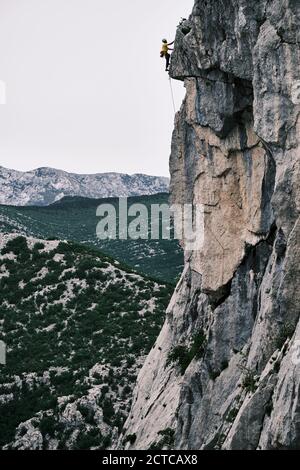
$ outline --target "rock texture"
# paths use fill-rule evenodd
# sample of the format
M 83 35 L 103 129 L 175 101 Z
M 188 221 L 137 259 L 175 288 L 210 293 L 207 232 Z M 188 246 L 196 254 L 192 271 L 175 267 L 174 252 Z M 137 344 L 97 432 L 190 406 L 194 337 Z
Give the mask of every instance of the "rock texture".
M 135 434 L 137 438 L 131 448 L 168 447 L 183 449 L 300 449 L 300 321 L 300 295 L 298 285 L 300 278 L 300 118 L 300 33 L 300 3 L 296 0 L 196 0 L 192 15 L 178 27 L 171 68 L 171 78 L 184 81 L 187 92 L 183 105 L 175 120 L 170 163 L 172 203 L 203 203 L 205 210 L 205 241 L 201 252 L 185 252 L 185 268 L 168 310 L 165 325 L 139 376 L 132 409 L 125 427 L 124 436 Z
M 39 168 L 35 170 L 27 172 L 23 172 L 7 169 L 0 166 L 0 204 L 24 206 L 29 205 L 47 206 L 61 199 L 66 196 L 78 196 L 92 198 L 119 197 L 123 197 L 143 195 L 150 195 L 169 191 L 169 178 L 152 176 L 140 174 L 129 175 L 114 173 L 106 173 L 91 175 L 83 175 L 64 172 L 64 171 L 51 168 Z

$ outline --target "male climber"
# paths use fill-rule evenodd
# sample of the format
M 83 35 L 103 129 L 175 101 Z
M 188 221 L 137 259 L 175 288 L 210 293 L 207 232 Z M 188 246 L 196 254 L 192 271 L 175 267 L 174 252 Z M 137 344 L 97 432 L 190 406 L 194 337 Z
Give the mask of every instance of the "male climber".
M 169 51 L 171 51 L 174 49 L 168 47 L 172 45 L 173 45 L 175 41 L 174 41 L 170 43 L 165 39 L 163 39 L 162 42 L 162 47 L 160 55 L 161 57 L 165 57 L 166 61 L 166 71 L 169 71 L 170 59 L 171 55 L 170 57 Z

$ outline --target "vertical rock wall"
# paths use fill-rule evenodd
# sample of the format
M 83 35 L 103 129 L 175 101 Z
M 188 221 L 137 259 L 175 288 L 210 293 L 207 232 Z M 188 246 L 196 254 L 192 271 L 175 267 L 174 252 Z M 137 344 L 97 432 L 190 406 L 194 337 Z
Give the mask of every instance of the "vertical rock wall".
M 125 427 L 124 437 L 135 434 L 136 439 L 131 448 L 168 447 L 183 449 L 273 449 L 300 448 L 300 368 L 298 364 L 297 345 L 300 338 L 300 224 L 299 220 L 300 206 L 300 2 L 296 0 L 196 0 L 192 15 L 178 27 L 171 68 L 171 78 L 184 81 L 187 93 L 180 112 L 176 115 L 170 162 L 172 203 L 203 203 L 205 210 L 205 239 L 202 251 L 185 252 L 185 268 L 168 310 L 165 325 L 138 378 L 132 410 Z

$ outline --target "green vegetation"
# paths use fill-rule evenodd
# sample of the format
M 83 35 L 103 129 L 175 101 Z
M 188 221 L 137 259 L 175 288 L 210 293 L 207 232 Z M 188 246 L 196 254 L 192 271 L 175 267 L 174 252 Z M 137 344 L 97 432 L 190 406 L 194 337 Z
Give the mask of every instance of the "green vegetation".
M 190 347 L 185 346 L 187 345 L 180 344 L 174 347 L 169 353 L 167 361 L 167 365 L 174 363 L 178 364 L 182 375 L 184 374 L 187 368 L 194 358 L 199 359 L 201 358 L 204 352 L 206 339 L 203 330 L 199 330 L 193 337 Z
M 285 343 L 287 339 L 292 337 L 294 333 L 295 329 L 294 325 L 289 322 L 285 322 L 281 327 L 280 330 L 276 339 L 276 347 L 277 349 L 281 349 Z
M 228 361 L 229 360 L 223 360 L 219 369 L 211 370 L 209 372 L 210 379 L 214 381 L 215 380 L 220 376 L 223 371 L 227 369 L 229 364 Z
M 257 388 L 255 376 L 254 372 L 250 370 L 247 370 L 243 378 L 242 383 L 242 388 L 246 390 L 248 392 L 254 393 L 255 392 Z
M 128 441 L 132 446 L 136 441 L 136 439 L 137 437 L 135 433 L 134 434 L 130 434 L 127 436 L 126 437 L 123 441 L 123 445 L 125 445 Z
M 266 405 L 265 408 L 265 412 L 268 417 L 270 417 L 272 413 L 273 409 L 273 405 L 272 396 Z
M 74 444 L 74 449 L 79 450 L 85 450 L 93 448 L 96 448 L 102 445 L 103 441 L 100 431 L 98 429 L 94 428 L 95 429 L 90 430 L 85 433 L 81 433 L 77 439 L 75 446 Z
M 226 418 L 227 421 L 233 423 L 237 415 L 239 410 L 237 409 L 239 408 L 232 408 L 228 414 Z
M 141 276 L 94 249 L 72 243 L 49 241 L 28 244 L 24 237 L 17 237 L 8 241 L 0 255 L 0 337 L 7 345 L 7 365 L 0 369 L 0 447 L 6 445 L 27 431 L 25 422 L 29 420 L 43 435 L 43 448 L 47 449 L 50 438 L 58 439 L 58 448 L 106 448 L 110 443 L 113 428 L 121 429 L 130 407 L 131 393 L 138 371 L 138 359 L 148 353 L 153 345 L 164 321 L 165 310 L 169 302 L 173 287 L 166 283 L 159 283 L 153 279 Z M 102 415 L 106 432 L 100 435 L 98 421 Z M 72 418 L 63 417 L 67 406 L 73 407 Z
M 165 429 L 158 432 L 158 436 L 163 436 L 158 441 L 151 444 L 150 449 L 151 450 L 161 450 L 165 448 L 170 449 L 172 449 L 172 446 L 174 446 L 175 436 L 175 430 L 174 430 L 170 428 Z
M 118 206 L 119 202 L 118 198 L 98 199 L 89 199 L 77 197 L 67 197 L 49 207 L 36 207 L 32 206 L 18 207 L 0 205 L 0 232 L 21 232 L 28 236 L 45 239 L 52 239 L 69 240 L 93 247 L 108 255 L 149 276 L 157 278 L 165 282 L 175 283 L 179 277 L 183 266 L 183 252 L 178 242 L 174 240 L 132 240 L 99 240 L 96 236 L 96 228 L 100 219 L 96 217 L 96 211 L 98 206 L 103 203 L 111 203 L 115 208 L 118 216 Z M 151 204 L 168 204 L 169 194 L 158 194 L 150 196 L 128 197 L 128 206 L 135 203 L 144 204 L 150 210 Z M 151 228 L 149 220 L 148 229 L 150 233 Z
M 220 370 L 210 370 L 209 373 L 210 379 L 214 381 L 215 380 L 220 376 L 221 372 Z

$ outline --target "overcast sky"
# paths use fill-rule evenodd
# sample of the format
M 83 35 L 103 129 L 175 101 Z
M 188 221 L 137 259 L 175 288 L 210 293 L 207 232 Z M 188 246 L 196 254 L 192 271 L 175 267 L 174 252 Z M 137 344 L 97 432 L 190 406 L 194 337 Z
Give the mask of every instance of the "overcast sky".
M 7 105 L 0 105 L 0 165 L 21 170 L 28 170 L 42 166 L 50 166 L 80 173 L 92 173 L 110 171 L 133 173 L 140 172 L 159 175 L 168 175 L 168 163 L 174 116 L 168 78 L 164 70 L 164 62 L 159 56 L 162 37 L 173 40 L 178 22 L 191 13 L 194 0 L 0 0 L 0 79 L 6 83 Z M 177 109 L 184 95 L 183 83 L 173 81 Z

